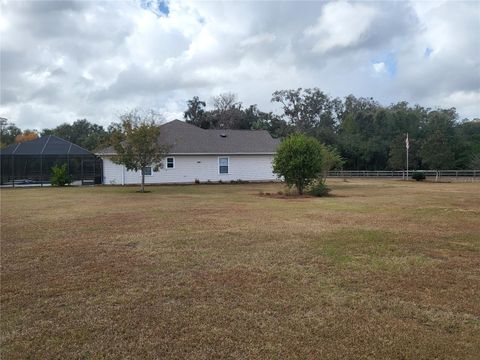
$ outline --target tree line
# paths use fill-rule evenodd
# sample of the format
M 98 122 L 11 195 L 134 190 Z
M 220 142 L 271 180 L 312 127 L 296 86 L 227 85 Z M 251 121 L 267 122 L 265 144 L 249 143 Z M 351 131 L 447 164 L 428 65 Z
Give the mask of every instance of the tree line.
M 330 148 L 336 150 L 344 160 L 343 168 L 350 170 L 400 170 L 406 167 L 405 137 L 408 132 L 410 143 L 410 169 L 480 169 L 480 119 L 460 120 L 455 108 L 440 108 L 432 109 L 404 102 L 383 106 L 372 98 L 360 98 L 350 95 L 342 99 L 330 96 L 317 88 L 300 89 L 274 91 L 270 100 L 282 110 L 278 113 L 264 112 L 256 105 L 243 105 L 233 93 L 224 93 L 212 98 L 209 104 L 197 97 L 188 100 L 183 118 L 186 122 L 205 129 L 224 129 L 267 130 L 274 138 L 284 138 L 294 133 L 302 133 L 313 137 Z M 72 124 L 64 123 L 52 129 L 44 129 L 39 132 L 32 130 L 21 130 L 13 124 L 2 124 L 1 146 L 32 139 L 38 136 L 55 135 L 77 144 L 89 150 L 95 150 L 112 144 L 112 140 L 120 129 L 120 123 L 113 122 L 106 128 L 81 118 Z
M 71 124 L 65 123 L 51 129 L 46 128 L 40 131 L 29 129 L 22 130 L 12 123 L 3 122 L 1 131 L 0 144 L 2 148 L 11 144 L 33 140 L 42 136 L 54 135 L 74 143 L 88 150 L 93 151 L 112 144 L 114 135 L 119 131 L 120 124 L 114 122 L 105 129 L 102 125 L 95 124 L 90 122 L 86 119 L 78 119 Z
M 314 137 L 322 143 L 337 150 L 344 160 L 344 169 L 355 170 L 397 170 L 406 168 L 405 138 L 408 132 L 410 141 L 409 162 L 411 169 L 480 169 L 480 118 L 459 121 L 455 108 L 444 109 L 440 108 L 432 109 L 416 105 L 412 106 L 405 102 L 383 106 L 372 98 L 360 98 L 350 95 L 343 99 L 331 97 L 317 88 L 307 89 L 274 91 L 271 101 L 279 105 L 282 113 L 263 112 L 255 105 L 244 107 L 232 93 L 222 94 L 212 99 L 213 110 L 206 110 L 207 103 L 195 97 L 188 101 L 184 117 L 187 122 L 206 129 L 226 128 L 231 129 L 265 129 L 274 137 L 283 138 L 293 133 L 301 133 Z

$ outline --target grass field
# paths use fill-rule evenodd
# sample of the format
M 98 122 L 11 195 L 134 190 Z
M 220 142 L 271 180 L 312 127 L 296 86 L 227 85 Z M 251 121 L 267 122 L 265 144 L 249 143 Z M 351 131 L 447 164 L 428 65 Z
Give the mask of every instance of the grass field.
M 33 358 L 40 359 L 95 358 L 226 359 L 477 359 L 480 352 L 480 183 L 424 183 L 374 180 L 330 181 L 333 191 L 331 197 L 286 199 L 258 196 L 259 191 L 275 193 L 283 188 L 280 184 L 212 185 L 149 187 L 150 194 L 135 193 L 136 188 L 122 187 L 17 189 L 1 191 L 1 359 Z

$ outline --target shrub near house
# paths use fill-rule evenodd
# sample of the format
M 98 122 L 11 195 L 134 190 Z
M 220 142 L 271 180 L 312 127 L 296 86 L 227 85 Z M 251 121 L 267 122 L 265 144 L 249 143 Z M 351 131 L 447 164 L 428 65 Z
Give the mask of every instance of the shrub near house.
M 64 186 L 68 185 L 72 182 L 72 178 L 70 176 L 69 177 L 67 164 L 64 164 L 60 166 L 55 166 L 51 168 L 52 173 L 51 178 L 51 182 L 52 186 Z
M 294 186 L 301 196 L 304 192 L 305 188 L 315 180 L 321 177 L 322 169 L 323 147 L 316 139 L 300 134 L 293 134 L 283 141 L 280 145 L 274 158 L 273 165 L 274 172 L 280 177 L 284 179 L 288 186 Z

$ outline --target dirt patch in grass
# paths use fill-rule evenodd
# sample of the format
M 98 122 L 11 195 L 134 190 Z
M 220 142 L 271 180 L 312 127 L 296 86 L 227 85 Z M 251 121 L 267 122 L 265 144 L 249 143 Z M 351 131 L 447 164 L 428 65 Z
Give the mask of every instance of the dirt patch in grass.
M 0 354 L 2 359 L 30 358 L 255 359 L 476 359 L 480 350 L 480 217 L 480 184 L 427 183 L 374 180 L 328 181 L 336 196 L 321 198 L 279 198 L 277 192 L 284 190 L 282 184 L 251 184 L 148 187 L 150 194 L 137 194 L 129 187 L 58 188 L 1 190 L 1 339 Z M 262 191 L 273 196 L 257 196 Z
M 260 197 L 271 198 L 276 199 L 297 200 L 305 200 L 309 199 L 314 198 L 313 196 L 306 194 L 301 195 L 297 194 L 286 194 L 282 192 L 272 193 L 266 192 L 268 193 L 258 193 L 257 195 Z

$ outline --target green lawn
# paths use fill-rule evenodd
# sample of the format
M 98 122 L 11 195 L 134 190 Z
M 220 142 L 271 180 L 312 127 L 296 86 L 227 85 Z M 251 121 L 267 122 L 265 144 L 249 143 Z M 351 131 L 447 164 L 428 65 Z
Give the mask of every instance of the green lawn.
M 150 194 L 138 194 L 133 187 L 1 189 L 1 359 L 65 359 L 69 358 L 210 359 L 477 359 L 480 352 L 480 183 L 426 183 L 374 180 L 330 181 L 332 196 L 325 198 L 279 198 L 259 195 L 260 191 L 274 194 L 283 189 L 281 184 L 205 185 L 149 187 Z

